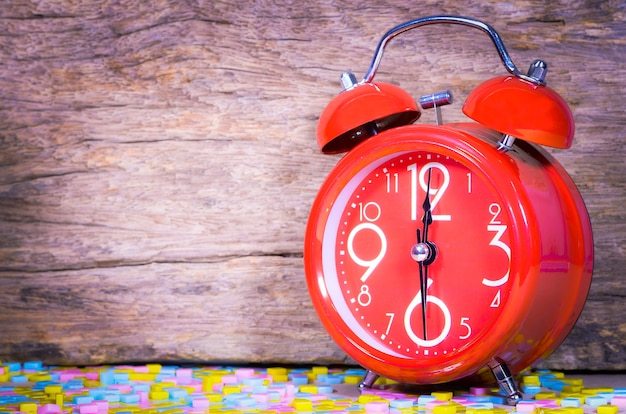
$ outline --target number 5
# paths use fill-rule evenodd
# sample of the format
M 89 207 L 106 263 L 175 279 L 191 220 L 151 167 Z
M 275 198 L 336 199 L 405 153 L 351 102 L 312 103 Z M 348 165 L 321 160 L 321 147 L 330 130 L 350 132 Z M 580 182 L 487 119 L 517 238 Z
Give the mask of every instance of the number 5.
M 471 335 L 472 331 L 471 327 L 468 322 L 470 318 L 466 317 L 462 317 L 461 320 L 460 325 L 466 328 L 467 330 L 467 334 L 458 336 L 460 337 L 458 338 L 462 340 L 469 338 Z

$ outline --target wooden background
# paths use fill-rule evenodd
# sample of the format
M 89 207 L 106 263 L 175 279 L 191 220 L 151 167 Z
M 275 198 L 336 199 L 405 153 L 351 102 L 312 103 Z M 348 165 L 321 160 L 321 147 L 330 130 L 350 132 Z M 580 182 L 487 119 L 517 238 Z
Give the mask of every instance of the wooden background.
M 11 0 L 0 2 L 0 360 L 42 360 L 49 364 L 93 364 L 132 361 L 172 361 L 334 363 L 350 362 L 323 330 L 310 303 L 303 272 L 302 247 L 308 211 L 321 182 L 339 158 L 319 153 L 314 134 L 319 114 L 340 89 L 339 74 L 347 69 L 363 77 L 381 35 L 400 22 L 435 14 L 458 14 L 485 20 L 498 30 L 518 67 L 524 71 L 533 59 L 542 57 L 550 66 L 547 82 L 570 103 L 578 126 L 573 149 L 551 151 L 572 175 L 588 206 L 595 234 L 596 264 L 591 292 L 582 317 L 562 347 L 540 366 L 561 369 L 626 369 L 625 245 L 626 233 L 625 103 L 626 7 L 622 0 L 437 1 L 396 0 L 367 2 L 319 0 L 297 1 L 246 0 L 229 2 L 182 0 Z M 450 88 L 457 103 L 443 110 L 446 121 L 465 120 L 459 108 L 470 90 L 486 79 L 506 73 L 489 38 L 481 31 L 461 26 L 426 26 L 404 34 L 390 42 L 375 80 L 396 83 L 415 96 Z M 431 122 L 429 113 L 419 122 Z

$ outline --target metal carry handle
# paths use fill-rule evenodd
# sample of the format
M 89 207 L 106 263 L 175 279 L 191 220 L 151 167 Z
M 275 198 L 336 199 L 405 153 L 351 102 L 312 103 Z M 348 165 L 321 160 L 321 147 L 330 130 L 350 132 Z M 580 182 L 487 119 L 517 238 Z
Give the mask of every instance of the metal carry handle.
M 382 38 L 379 43 L 375 52 L 374 57 L 367 72 L 362 81 L 364 83 L 372 82 L 381 61 L 384 49 L 389 41 L 401 33 L 425 25 L 445 23 L 463 25 L 479 29 L 488 34 L 496 47 L 503 64 L 508 72 L 515 76 L 536 84 L 544 84 L 543 79 L 540 79 L 522 74 L 517 68 L 511 59 L 499 35 L 493 27 L 482 21 L 470 18 L 458 16 L 431 16 L 420 18 L 406 22 L 395 27 L 388 31 Z

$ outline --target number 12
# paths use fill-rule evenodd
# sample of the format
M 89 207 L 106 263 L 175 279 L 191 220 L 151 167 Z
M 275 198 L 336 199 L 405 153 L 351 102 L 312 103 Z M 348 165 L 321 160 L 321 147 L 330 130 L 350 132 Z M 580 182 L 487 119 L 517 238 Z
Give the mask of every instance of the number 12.
M 429 190 L 429 195 L 435 195 L 431 201 L 431 212 L 434 211 L 437 205 L 443 196 L 450 183 L 450 175 L 448 169 L 440 163 L 436 162 L 431 162 L 424 165 L 418 173 L 417 163 L 407 166 L 407 171 L 410 171 L 411 175 L 411 220 L 416 221 L 418 208 L 417 189 L 418 179 L 420 188 L 425 192 L 427 191 L 426 175 L 429 169 L 434 168 L 440 170 L 443 175 L 443 181 L 440 188 L 434 188 L 431 186 Z M 431 218 L 435 221 L 451 221 L 451 215 L 443 215 L 433 214 Z

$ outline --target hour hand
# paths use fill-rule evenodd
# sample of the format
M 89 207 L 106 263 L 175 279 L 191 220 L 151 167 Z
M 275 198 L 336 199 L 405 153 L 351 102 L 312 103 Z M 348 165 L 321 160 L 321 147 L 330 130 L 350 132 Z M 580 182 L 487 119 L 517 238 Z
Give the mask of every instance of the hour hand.
M 433 223 L 432 216 L 430 198 L 430 192 L 431 174 L 432 168 L 428 168 L 428 173 L 426 193 L 425 199 L 422 206 L 424 211 L 424 216 L 422 220 L 424 226 L 423 229 L 423 242 L 426 242 L 428 239 L 428 226 Z
M 421 240 L 420 229 L 417 229 L 417 243 L 414 247 L 411 253 L 413 258 L 418 262 L 419 270 L 420 291 L 421 295 L 422 318 L 423 330 L 423 339 L 427 341 L 426 314 L 426 290 L 425 288 L 427 277 L 424 276 L 425 270 L 421 253 L 421 246 L 422 248 Z

